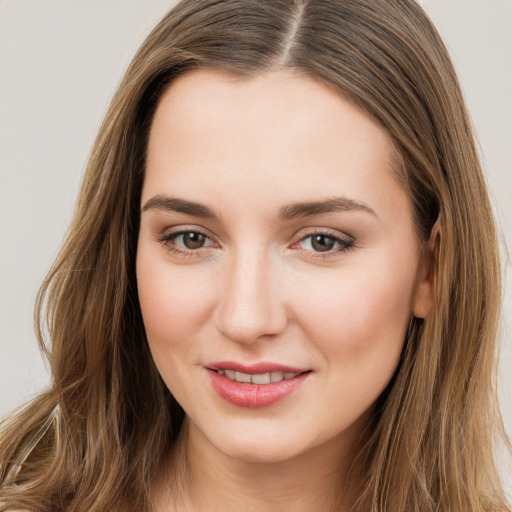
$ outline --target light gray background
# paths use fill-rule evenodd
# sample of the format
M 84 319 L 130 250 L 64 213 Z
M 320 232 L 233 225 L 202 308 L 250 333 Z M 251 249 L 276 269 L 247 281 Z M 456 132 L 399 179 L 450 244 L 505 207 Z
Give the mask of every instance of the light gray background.
M 38 351 L 32 324 L 33 306 L 37 290 L 58 251 L 71 216 L 79 184 L 91 145 L 118 81 L 138 46 L 152 27 L 174 2 L 167 0 L 0 0 L 0 416 L 22 403 L 48 383 L 48 375 Z M 422 4 L 440 31 L 453 56 L 482 147 L 482 154 L 501 231 L 505 274 L 504 312 L 502 326 L 502 352 L 499 381 L 501 402 L 508 431 L 512 433 L 512 270 L 506 246 L 512 247 L 512 0 L 422 0 Z M 512 470 L 508 461 L 502 472 L 510 492 L 512 488 Z

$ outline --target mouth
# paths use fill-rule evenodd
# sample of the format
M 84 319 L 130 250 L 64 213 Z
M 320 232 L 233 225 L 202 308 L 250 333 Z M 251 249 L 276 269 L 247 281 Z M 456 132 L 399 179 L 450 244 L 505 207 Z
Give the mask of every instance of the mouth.
M 259 363 L 249 366 L 231 362 L 220 362 L 205 367 L 208 371 L 211 383 L 215 391 L 226 401 L 236 406 L 248 408 L 257 408 L 271 405 L 281 400 L 295 392 L 311 374 L 313 370 L 296 368 L 270 363 Z
M 233 381 L 240 383 L 246 383 L 262 385 L 273 383 L 291 379 L 305 372 L 296 373 L 294 372 L 282 372 L 278 371 L 253 374 L 226 369 L 212 370 L 215 371 L 220 375 L 222 375 Z

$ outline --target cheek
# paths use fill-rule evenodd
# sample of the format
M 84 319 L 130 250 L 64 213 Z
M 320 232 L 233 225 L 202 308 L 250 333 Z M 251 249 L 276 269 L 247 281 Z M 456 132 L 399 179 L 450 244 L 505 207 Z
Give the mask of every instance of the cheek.
M 141 248 L 137 257 L 137 280 L 140 305 L 149 346 L 156 366 L 165 383 L 179 403 L 187 404 L 187 397 L 190 393 L 190 376 L 187 369 L 198 364 L 200 355 L 192 341 L 201 337 L 198 333 L 205 326 L 205 320 L 209 315 L 211 289 L 210 280 L 202 278 L 203 274 L 196 268 L 192 270 L 193 266 L 175 268 L 160 256 L 151 258 L 151 251 L 146 252 Z
M 180 271 L 173 271 L 173 267 L 167 262 L 145 257 L 145 253 L 142 249 L 138 254 L 137 265 L 137 277 L 139 297 L 144 323 L 149 343 L 152 351 L 174 351 L 181 346 L 189 346 L 191 340 L 203 326 L 205 320 L 209 315 L 211 300 L 211 289 L 210 280 L 202 278 L 202 272 L 193 266 L 180 268 Z
M 317 279 L 304 282 L 295 290 L 294 295 L 303 299 L 295 304 L 296 316 L 301 319 L 302 326 L 319 350 L 331 364 L 341 363 L 346 367 L 364 369 L 365 360 L 369 365 L 395 365 L 401 352 L 406 330 L 412 313 L 412 299 L 414 283 L 414 272 L 400 272 L 400 264 L 396 264 L 374 266 L 368 265 L 340 269 L 335 273 L 326 273 L 325 279 L 321 276 Z
M 325 279 L 308 280 L 308 286 L 295 290 L 295 296 L 304 298 L 295 304 L 296 317 L 301 319 L 301 327 L 323 361 L 319 375 L 323 392 L 321 396 L 322 408 L 328 418 L 325 422 L 329 435 L 334 435 L 364 415 L 386 388 L 397 367 L 411 313 L 412 294 L 414 275 L 399 275 L 398 267 L 391 267 L 394 271 L 384 272 L 382 267 L 365 266 L 363 270 L 341 268 L 338 274 Z

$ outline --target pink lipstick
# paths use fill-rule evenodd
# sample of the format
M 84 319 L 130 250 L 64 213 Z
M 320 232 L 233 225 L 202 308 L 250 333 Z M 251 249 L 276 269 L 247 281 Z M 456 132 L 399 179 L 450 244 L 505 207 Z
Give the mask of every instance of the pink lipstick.
M 268 363 L 264 362 L 248 365 L 227 361 L 206 365 L 212 385 L 221 397 L 234 405 L 249 408 L 258 408 L 271 405 L 291 394 L 300 387 L 310 374 L 312 370 L 301 368 L 297 368 L 274 363 Z

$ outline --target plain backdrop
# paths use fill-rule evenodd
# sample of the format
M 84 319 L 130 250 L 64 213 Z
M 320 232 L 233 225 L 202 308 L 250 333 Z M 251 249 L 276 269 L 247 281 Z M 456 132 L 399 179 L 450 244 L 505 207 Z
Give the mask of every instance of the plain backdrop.
M 0 417 L 25 401 L 48 383 L 50 377 L 38 351 L 33 326 L 33 305 L 38 288 L 57 253 L 70 219 L 82 174 L 94 138 L 113 92 L 132 56 L 151 28 L 174 3 L 167 0 L 0 0 Z M 512 0 L 422 0 L 422 4 L 440 31 L 453 57 L 481 145 L 481 151 L 501 232 L 505 280 L 504 309 L 501 338 L 502 346 L 499 381 L 500 397 L 507 429 L 512 433 L 512 279 L 511 262 L 505 246 L 512 247 Z M 509 463 L 503 466 L 502 473 L 510 493 L 512 487 L 512 471 Z

